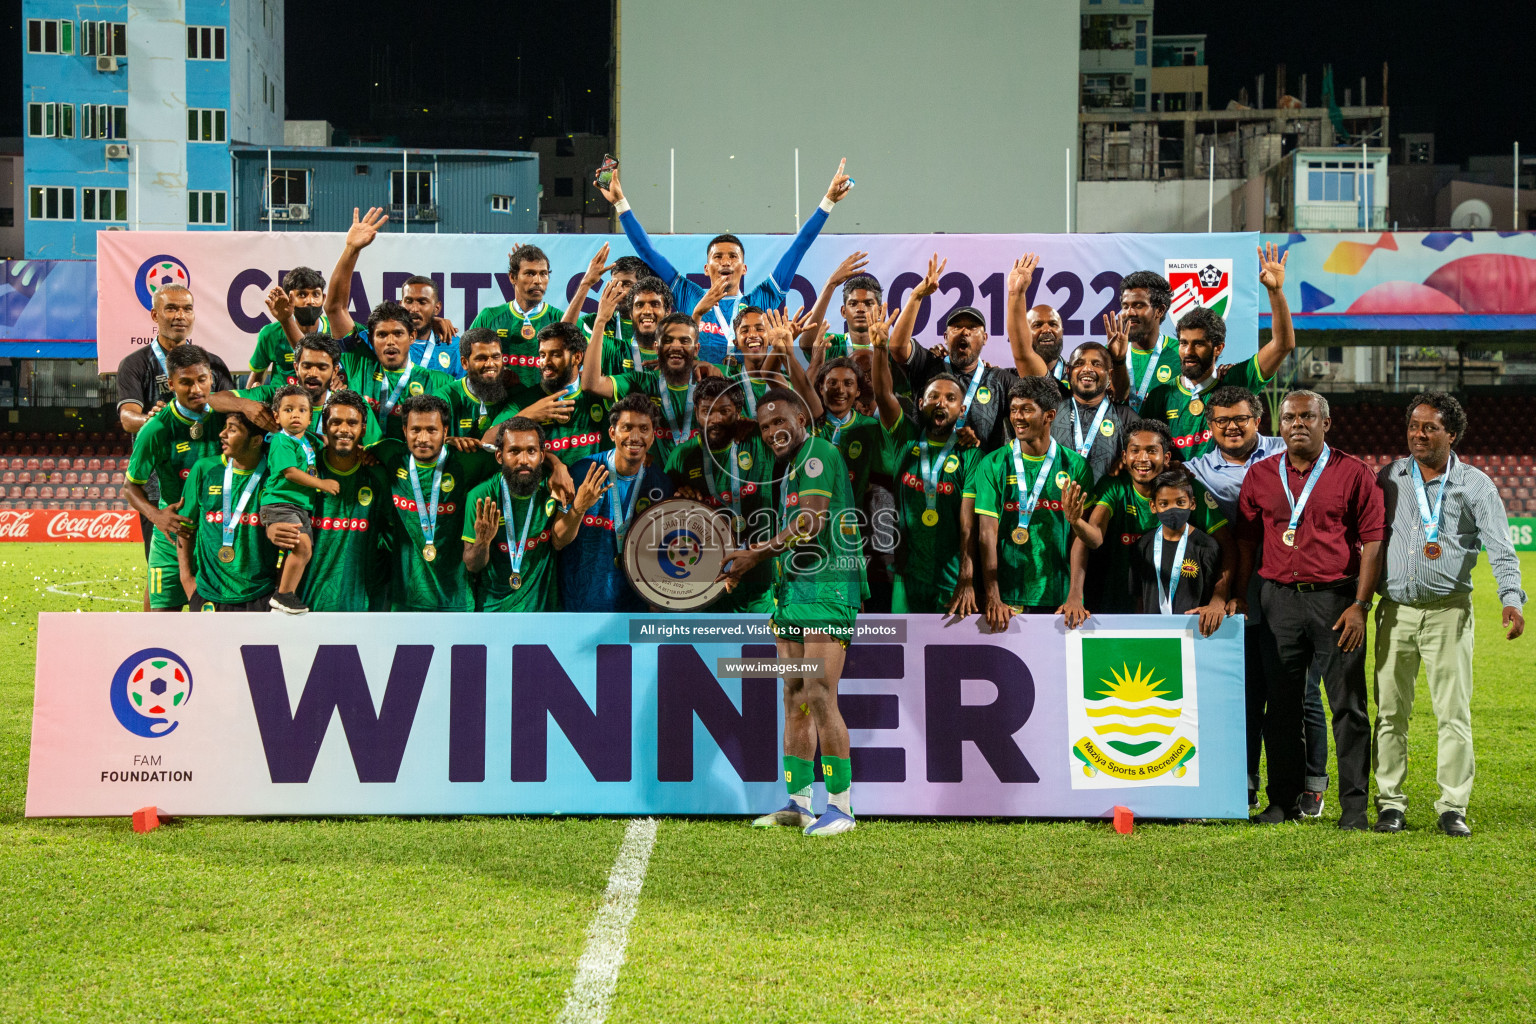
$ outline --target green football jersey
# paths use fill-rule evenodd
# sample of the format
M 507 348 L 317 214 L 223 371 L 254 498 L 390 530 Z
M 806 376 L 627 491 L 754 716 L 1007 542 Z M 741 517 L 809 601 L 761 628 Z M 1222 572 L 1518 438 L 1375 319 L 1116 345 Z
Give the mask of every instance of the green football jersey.
M 385 370 L 371 351 L 354 350 L 343 353 L 341 363 L 350 387 L 364 399 L 370 408 L 378 437 L 403 440 L 403 417 L 392 412 L 386 413 L 385 406 L 393 396 L 392 410 L 408 397 L 423 394 L 435 394 L 449 386 L 454 380 L 450 375 L 424 369 L 409 362 L 396 371 Z
M 1186 462 L 1206 453 L 1216 447 L 1204 414 L 1205 402 L 1216 388 L 1228 386 L 1241 387 L 1258 394 L 1269 379 L 1262 375 L 1256 355 L 1247 361 L 1232 367 L 1219 379 L 1208 380 L 1202 388 L 1191 390 L 1182 376 L 1167 384 L 1160 385 L 1151 391 L 1141 409 L 1141 417 L 1166 421 L 1179 457 Z
M 579 390 L 570 397 L 575 404 L 570 419 L 564 423 L 548 420 L 540 422 L 545 434 L 545 450 L 553 453 L 568 467 L 583 458 L 611 448 L 612 443 L 608 428 L 608 417 L 612 402 L 588 392 Z M 493 426 L 519 416 L 523 410 L 548 396 L 540 384 L 522 390 L 509 397 L 506 409 L 493 420 Z
M 921 463 L 925 450 L 928 458 L 936 462 L 944 446 L 929 439 L 919 423 L 903 415 L 890 433 L 890 464 L 896 485 L 898 539 L 894 571 L 919 581 L 923 586 L 948 594 L 958 584 L 961 555 L 961 512 L 964 498 L 976 496 L 967 486 L 973 466 L 983 457 L 977 448 L 952 447 L 939 466 L 933 515 L 929 514 Z
M 448 403 L 450 411 L 449 426 L 449 436 L 482 438 L 485 433 L 512 404 L 510 394 L 497 403 L 488 406 L 469 391 L 468 377 L 455 379 L 434 393 Z
M 1085 460 L 1068 447 L 1057 445 L 1057 453 L 1027 526 L 1028 539 L 1021 545 L 1012 536 L 1019 524 L 1021 502 L 1025 504 L 1049 456 L 1023 456 L 1024 476 L 1021 489 L 1014 461 L 1014 441 L 980 459 L 969 484 L 975 495 L 975 513 L 997 520 L 997 581 L 1002 602 L 1015 606 L 1058 606 L 1065 598 L 1070 584 L 1069 555 L 1072 532 L 1063 514 L 1062 491 L 1073 480 L 1091 493 L 1094 478 Z
M 247 603 L 276 589 L 278 553 L 260 524 L 257 499 L 262 480 L 252 480 L 253 473 L 264 477 L 269 469 L 264 458 L 252 472 L 236 468 L 229 474 L 231 518 L 240 510 L 230 543 L 234 556 L 231 562 L 220 561 L 219 553 L 224 544 L 226 460 L 222 455 L 198 460 L 186 480 L 182 513 L 194 521 L 192 563 L 200 597 L 205 601 L 229 604 Z M 254 488 L 243 508 L 238 507 L 248 488 Z
M 740 515 L 743 521 L 739 544 L 767 542 L 779 530 L 773 503 L 774 458 L 757 433 L 731 447 L 706 449 L 703 433 L 674 449 L 665 469 L 675 488 L 687 487 L 705 496 L 705 503 Z M 732 592 L 720 596 L 707 610 L 711 612 L 771 612 L 775 573 L 773 562 L 767 559 L 748 573 Z
M 274 374 L 279 377 L 293 374 L 295 366 L 295 352 L 281 324 L 274 321 L 266 324 L 258 331 L 254 351 L 249 361 L 250 369 L 254 372 L 262 371 L 268 367 L 274 367 Z M 329 337 L 330 333 L 328 318 L 322 314 L 312 331 Z
M 523 387 L 539 384 L 540 370 L 537 335 L 540 330 L 561 320 L 564 311 L 545 302 L 526 316 L 515 308 L 511 302 L 479 310 L 470 328 L 487 328 L 495 331 L 501 343 L 505 366 L 515 371 Z
M 386 496 L 390 493 L 390 475 L 382 466 L 357 464 L 347 472 L 333 468 L 323 452 L 319 453 L 318 477 L 338 481 L 342 489 L 337 496 L 321 492 L 315 496 L 312 523 L 314 545 L 312 558 L 305 570 L 299 591 L 311 611 L 360 612 L 369 610 L 370 592 L 381 589 L 385 579 L 380 574 L 379 549 L 390 518 Z
M 1167 384 L 1181 373 L 1181 364 L 1177 338 L 1162 336 L 1153 351 L 1143 351 L 1132 345 L 1128 345 L 1128 363 L 1127 368 L 1131 390 L 1128 402 L 1133 411 L 1138 411 L 1152 390 L 1162 384 Z M 1149 362 L 1154 361 L 1154 353 L 1156 362 L 1149 378 L 1147 375 Z
M 850 484 L 856 501 L 862 508 L 871 472 L 886 472 L 889 460 L 890 436 L 877 418 L 861 414 L 855 410 L 850 412 L 851 420 L 839 425 L 824 415 L 815 426 L 816 435 L 838 447 L 849 472 Z
M 847 471 L 835 446 L 809 434 L 775 488 L 779 530 L 786 527 L 807 497 L 818 496 L 828 500 L 827 521 L 815 536 L 790 547 L 777 558 L 775 598 L 777 606 L 823 603 L 859 609 L 866 584 L 859 516 L 847 478 Z
M 688 384 L 682 388 L 669 384 L 659 370 L 628 371 L 612 378 L 616 401 L 635 393 L 647 395 L 660 409 L 662 422 L 652 454 L 658 465 L 665 466 L 674 449 L 699 432 L 695 415 L 696 407 L 693 397 L 696 385 L 691 376 Z
M 640 363 L 636 362 L 636 344 L 634 340 L 634 326 L 632 321 L 617 314 L 605 327 L 603 334 L 602 359 L 602 375 L 613 377 L 634 369 L 643 369 L 646 362 L 654 363 L 658 357 L 654 349 L 640 351 Z M 580 317 L 578 322 L 585 336 L 590 340 L 596 315 L 591 313 Z
M 1128 473 L 1124 473 L 1103 479 L 1092 506 L 1106 506 L 1110 511 L 1110 518 L 1104 529 L 1103 545 L 1091 554 L 1085 592 L 1085 602 L 1090 609 L 1107 613 L 1135 613 L 1138 594 L 1131 588 L 1131 569 L 1135 545 L 1146 533 L 1160 525 L 1149 500 L 1137 491 Z M 1198 481 L 1194 481 L 1194 508 L 1190 521 L 1194 527 L 1210 536 L 1228 523 L 1214 499 Z
M 324 440 L 317 434 L 307 433 L 298 439 L 282 431 L 269 435 L 267 456 L 268 472 L 263 482 L 260 505 L 290 504 L 305 510 L 311 510 L 318 492 L 312 488 L 286 480 L 282 470 L 292 468 L 315 476 L 318 452 L 324 447 Z
M 142 487 L 154 476 L 158 480 L 160 490 L 159 507 L 163 508 L 181 499 L 184 483 L 192 467 L 200 460 L 218 454 L 220 450 L 218 435 L 223 425 L 223 415 L 206 410 L 200 420 L 193 420 L 181 414 L 173 403 L 148 419 L 135 437 L 125 479 Z M 192 437 L 194 429 L 199 436 Z
M 427 542 L 409 474 L 415 474 L 424 501 L 430 504 L 436 464 L 420 465 L 402 442 L 387 440 L 370 449 L 390 475 L 393 510 L 390 527 L 393 555 L 391 562 L 391 608 L 400 611 L 473 611 L 473 595 L 462 560 L 462 533 L 466 517 L 465 497 L 478 484 L 498 470 L 493 455 L 482 449 L 466 453 L 447 448 L 431 541 L 435 548 L 434 559 L 427 561 L 424 551 Z
M 859 345 L 851 342 L 848 335 L 844 333 L 834 333 L 829 331 L 824 336 L 828 343 L 824 356 L 824 361 L 842 357 L 854 357 L 869 372 L 868 359 L 872 357 L 874 349 L 872 345 Z M 893 389 L 898 396 L 911 398 L 911 386 L 904 367 L 887 354 L 887 361 L 890 369 Z
M 550 521 L 557 512 L 558 502 L 550 494 L 545 480 L 529 499 L 502 493 L 502 475 L 499 471 L 490 478 L 475 486 L 466 499 L 461 541 L 468 545 L 475 540 L 474 520 L 476 507 L 482 498 L 492 498 L 498 510 L 499 528 L 490 546 L 489 560 L 481 578 L 482 610 L 490 612 L 538 612 L 559 610 L 555 553 L 551 541 Z M 527 530 L 525 551 L 518 571 L 520 584 L 516 590 L 511 587 L 511 545 L 524 536 L 525 524 Z M 504 498 L 510 498 L 512 522 L 509 526 L 505 519 Z

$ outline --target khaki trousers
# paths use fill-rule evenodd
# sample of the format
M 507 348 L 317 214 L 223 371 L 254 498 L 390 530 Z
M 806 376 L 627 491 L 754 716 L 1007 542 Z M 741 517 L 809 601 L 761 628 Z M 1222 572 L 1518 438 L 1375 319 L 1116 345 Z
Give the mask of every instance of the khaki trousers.
M 1402 782 L 1407 770 L 1407 731 L 1420 664 L 1424 665 L 1437 726 L 1437 781 L 1441 796 L 1434 806 L 1437 814 L 1453 811 L 1465 814 L 1474 778 L 1475 764 L 1470 717 L 1474 640 L 1471 594 L 1455 594 L 1423 606 L 1404 605 L 1383 598 L 1376 612 L 1375 653 L 1375 685 L 1378 708 L 1374 762 L 1378 810 L 1407 808 Z

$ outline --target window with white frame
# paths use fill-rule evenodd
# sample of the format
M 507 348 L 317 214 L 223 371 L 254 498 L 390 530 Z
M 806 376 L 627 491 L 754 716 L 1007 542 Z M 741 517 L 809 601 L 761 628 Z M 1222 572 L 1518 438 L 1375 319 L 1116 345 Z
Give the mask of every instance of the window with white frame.
M 1374 173 L 1371 165 L 1358 160 L 1314 160 L 1307 163 L 1307 201 L 1312 202 L 1333 202 L 1358 203 L 1361 195 L 1359 184 L 1362 178 L 1368 204 L 1374 204 Z
M 75 138 L 75 109 L 72 103 L 28 103 L 28 135 L 32 137 L 53 138 Z
M 269 207 L 284 207 L 291 204 L 308 204 L 309 171 L 305 169 L 285 168 L 273 168 L 269 180 Z
M 126 34 L 126 24 L 122 22 L 99 21 L 95 22 L 83 21 L 80 27 L 81 54 L 85 55 L 127 57 Z
M 188 140 L 195 142 L 211 142 L 222 143 L 226 141 L 226 113 L 225 109 L 200 108 L 188 108 Z
M 226 60 L 225 44 L 226 40 L 226 29 L 221 26 L 188 26 L 186 30 L 187 34 L 187 59 L 221 61 Z
M 226 223 L 227 193 L 223 191 L 188 191 L 188 225 L 222 225 Z
M 514 197 L 506 195 L 493 195 L 491 197 L 491 210 L 494 212 L 510 213 Z
M 81 219 L 85 221 L 127 221 L 128 215 L 127 188 L 81 188 Z
M 75 191 L 74 187 L 49 186 L 31 186 L 29 190 L 29 218 L 34 220 L 75 221 Z
M 80 137 L 86 139 L 127 139 L 126 116 L 127 106 L 82 104 L 81 111 L 82 128 Z
M 414 206 L 432 204 L 432 172 L 428 170 L 413 171 L 396 170 L 391 172 L 391 204 L 396 207 L 408 204 Z
M 34 54 L 74 54 L 74 24 L 72 20 L 38 19 L 27 19 L 27 52 Z

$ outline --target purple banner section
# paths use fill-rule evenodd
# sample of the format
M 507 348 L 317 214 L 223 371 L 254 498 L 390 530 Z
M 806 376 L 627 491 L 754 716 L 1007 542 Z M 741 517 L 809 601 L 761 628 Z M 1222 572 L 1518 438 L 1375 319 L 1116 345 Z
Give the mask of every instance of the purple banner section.
M 28 816 L 124 815 L 151 804 L 172 815 L 470 814 L 540 813 L 751 815 L 782 804 L 780 682 L 774 678 L 718 678 L 717 659 L 774 657 L 773 643 L 632 643 L 630 616 L 355 615 L 166 617 L 131 614 L 41 615 L 27 811 Z M 974 619 L 947 627 L 939 616 L 908 616 L 905 643 L 855 643 L 849 650 L 838 699 L 852 735 L 856 814 L 1099 817 L 1124 804 L 1144 818 L 1246 817 L 1241 631 L 1236 620 L 1200 639 L 1191 619 L 1153 616 L 1100 617 L 1071 632 L 1054 616 L 1020 616 L 1002 633 L 990 634 Z

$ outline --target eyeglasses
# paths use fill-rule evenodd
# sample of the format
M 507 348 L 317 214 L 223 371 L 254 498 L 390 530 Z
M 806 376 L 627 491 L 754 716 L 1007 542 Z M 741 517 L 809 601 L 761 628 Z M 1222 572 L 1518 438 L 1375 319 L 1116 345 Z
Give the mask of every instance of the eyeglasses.
M 1257 418 L 1251 415 L 1242 415 L 1240 416 L 1231 416 L 1217 417 L 1212 419 L 1213 426 L 1220 428 L 1231 426 L 1243 427 Z

